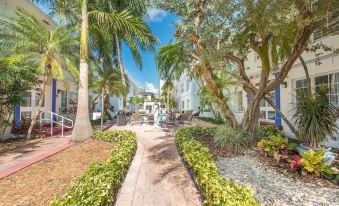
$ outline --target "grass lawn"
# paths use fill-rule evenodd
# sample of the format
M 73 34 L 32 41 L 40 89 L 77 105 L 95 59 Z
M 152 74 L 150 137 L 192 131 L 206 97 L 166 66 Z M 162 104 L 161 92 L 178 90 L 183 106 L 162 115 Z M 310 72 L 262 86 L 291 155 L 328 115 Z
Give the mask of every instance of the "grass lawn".
M 104 162 L 111 156 L 111 151 L 115 144 L 110 142 L 92 140 L 89 142 L 76 144 L 65 150 L 32 165 L 5 178 L 0 181 L 0 189 L 1 193 L 0 198 L 0 202 L 2 206 L 23 205 L 48 205 L 55 197 L 64 195 L 69 190 L 70 186 L 74 184 L 76 179 L 83 174 L 91 163 L 98 162 Z

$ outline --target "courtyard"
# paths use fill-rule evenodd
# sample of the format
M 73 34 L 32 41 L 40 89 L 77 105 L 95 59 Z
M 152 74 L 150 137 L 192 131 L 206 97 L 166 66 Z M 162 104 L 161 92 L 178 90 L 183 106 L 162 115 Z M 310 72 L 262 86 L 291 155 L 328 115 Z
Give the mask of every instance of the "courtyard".
M 102 0 L 0 0 L 0 191 L 0 205 L 62 205 L 175 206 L 207 205 L 212 206 L 303 206 L 337 206 L 339 198 L 339 1 L 327 0 L 312 1 L 298 0 L 239 1 L 235 0 L 208 1 L 204 0 L 142 0 L 124 1 Z

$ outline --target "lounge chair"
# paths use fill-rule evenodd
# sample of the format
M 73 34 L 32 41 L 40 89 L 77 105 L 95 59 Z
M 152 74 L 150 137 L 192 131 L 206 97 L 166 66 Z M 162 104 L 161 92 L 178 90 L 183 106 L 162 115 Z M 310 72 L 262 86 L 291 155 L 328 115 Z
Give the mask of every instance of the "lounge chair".
M 137 123 L 139 123 L 141 125 L 142 124 L 141 115 L 141 114 L 137 112 L 138 113 L 133 113 L 130 118 L 130 121 L 129 121 L 131 125 L 133 125 Z
M 154 115 L 152 114 L 147 114 L 147 119 L 146 123 L 151 124 L 155 123 L 154 122 Z
M 179 121 L 179 123 L 184 124 L 190 124 L 193 118 L 193 110 L 188 110 L 190 111 L 184 112 L 181 116 L 181 117 Z

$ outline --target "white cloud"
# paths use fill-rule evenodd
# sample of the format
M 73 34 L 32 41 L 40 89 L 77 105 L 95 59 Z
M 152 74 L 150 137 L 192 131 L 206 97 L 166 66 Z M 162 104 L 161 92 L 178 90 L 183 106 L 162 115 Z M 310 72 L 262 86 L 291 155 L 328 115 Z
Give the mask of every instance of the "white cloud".
M 167 12 L 163 10 L 154 8 L 150 8 L 149 10 L 148 8 L 148 12 L 149 20 L 155 22 L 160 22 L 167 16 Z
M 145 90 L 148 92 L 152 92 L 156 94 L 158 94 L 159 89 L 156 88 L 153 83 L 147 82 L 145 82 Z

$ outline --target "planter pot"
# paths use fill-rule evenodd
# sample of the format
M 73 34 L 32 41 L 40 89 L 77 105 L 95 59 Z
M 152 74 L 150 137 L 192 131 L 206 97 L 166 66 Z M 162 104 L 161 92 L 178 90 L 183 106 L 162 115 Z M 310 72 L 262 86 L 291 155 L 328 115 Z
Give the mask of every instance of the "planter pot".
M 301 143 L 297 149 L 298 152 L 300 153 L 307 152 L 312 149 L 313 150 L 317 152 L 321 151 L 325 151 L 325 154 L 323 160 L 330 165 L 332 164 L 335 159 L 337 155 L 336 153 L 330 152 L 331 148 L 320 149 L 308 147 L 306 143 Z

